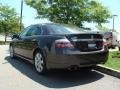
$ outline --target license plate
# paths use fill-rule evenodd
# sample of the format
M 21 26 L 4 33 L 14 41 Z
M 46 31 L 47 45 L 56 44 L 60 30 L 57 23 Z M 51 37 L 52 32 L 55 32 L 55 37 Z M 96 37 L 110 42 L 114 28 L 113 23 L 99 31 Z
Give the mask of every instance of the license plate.
M 88 44 L 88 47 L 91 48 L 95 48 L 96 46 L 96 44 Z

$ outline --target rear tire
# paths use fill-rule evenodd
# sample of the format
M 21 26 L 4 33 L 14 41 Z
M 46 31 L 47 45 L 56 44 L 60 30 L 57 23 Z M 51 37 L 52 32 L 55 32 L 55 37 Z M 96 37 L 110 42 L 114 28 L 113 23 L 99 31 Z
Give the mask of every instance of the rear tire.
M 40 51 L 36 51 L 35 55 L 34 56 L 34 63 L 36 71 L 41 74 L 45 74 L 47 71 L 46 65 L 45 58 L 41 52 Z

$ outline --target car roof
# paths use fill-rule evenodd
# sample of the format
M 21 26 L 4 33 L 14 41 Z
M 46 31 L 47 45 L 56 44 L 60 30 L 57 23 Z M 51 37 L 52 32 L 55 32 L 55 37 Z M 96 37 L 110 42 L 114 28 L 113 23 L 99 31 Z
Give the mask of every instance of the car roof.
M 58 25 L 56 24 L 60 25 L 62 24 L 54 23 L 39 23 L 37 24 L 33 24 L 29 26 L 36 25 L 55 25 L 53 24 Z
M 72 27 L 73 26 L 74 27 L 78 27 L 79 28 L 81 27 L 75 26 L 77 25 L 67 24 L 55 23 L 41 23 L 39 24 L 33 24 L 30 26 L 34 25 L 32 26 L 39 25 L 37 26 L 42 25 L 60 25 Z M 85 29 L 85 28 L 80 28 L 85 31 L 85 30 L 88 31 L 90 30 Z

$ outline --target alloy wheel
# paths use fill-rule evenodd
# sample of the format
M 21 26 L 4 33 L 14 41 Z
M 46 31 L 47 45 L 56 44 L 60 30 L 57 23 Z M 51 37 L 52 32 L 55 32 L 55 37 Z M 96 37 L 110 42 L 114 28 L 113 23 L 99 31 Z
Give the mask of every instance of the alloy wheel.
M 38 51 L 35 55 L 35 59 L 34 57 L 35 61 L 35 67 L 37 71 L 37 72 L 42 73 L 44 72 L 45 68 L 44 58 L 42 54 L 39 52 Z
M 9 49 L 10 53 L 10 57 L 13 58 L 14 56 L 14 51 L 12 46 L 10 46 L 10 51 Z

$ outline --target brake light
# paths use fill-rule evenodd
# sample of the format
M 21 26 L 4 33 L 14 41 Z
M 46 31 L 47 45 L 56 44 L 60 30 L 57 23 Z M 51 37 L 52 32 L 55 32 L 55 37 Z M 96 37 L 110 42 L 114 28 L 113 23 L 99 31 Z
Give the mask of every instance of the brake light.
M 60 40 L 56 40 L 55 43 L 55 47 L 58 48 L 73 48 L 74 47 L 69 40 L 65 39 L 58 39 Z
M 71 43 L 67 42 L 59 42 L 55 44 L 56 48 L 72 48 L 73 46 Z
M 102 37 L 102 35 L 97 34 L 96 37 L 97 39 L 101 39 Z
M 101 42 L 97 42 L 97 44 L 99 47 L 103 47 L 103 42 L 99 41 Z

